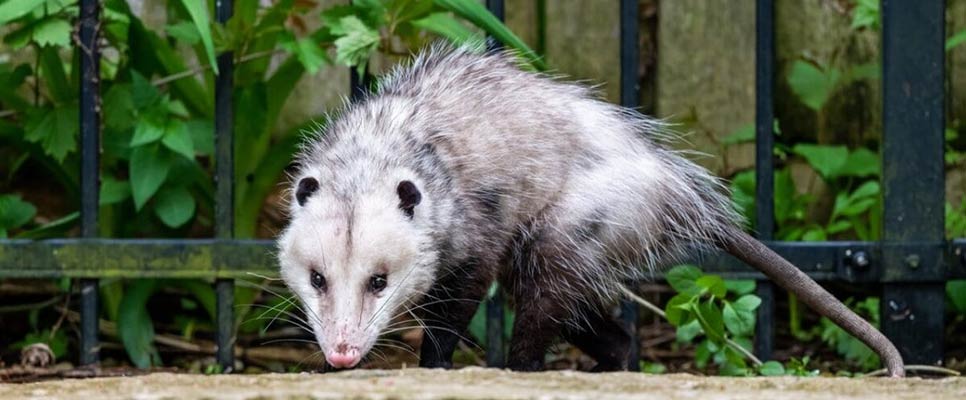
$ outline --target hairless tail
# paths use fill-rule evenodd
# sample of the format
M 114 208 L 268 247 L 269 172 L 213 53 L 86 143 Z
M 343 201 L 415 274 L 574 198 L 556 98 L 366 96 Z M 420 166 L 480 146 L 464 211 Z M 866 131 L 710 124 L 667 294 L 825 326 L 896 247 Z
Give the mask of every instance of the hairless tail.
M 738 228 L 733 228 L 722 239 L 721 248 L 761 272 L 777 284 L 795 295 L 814 310 L 830 319 L 846 331 L 872 348 L 879 356 L 892 377 L 905 377 L 904 363 L 900 354 L 890 340 L 865 320 L 856 314 L 796 267 L 763 244 Z

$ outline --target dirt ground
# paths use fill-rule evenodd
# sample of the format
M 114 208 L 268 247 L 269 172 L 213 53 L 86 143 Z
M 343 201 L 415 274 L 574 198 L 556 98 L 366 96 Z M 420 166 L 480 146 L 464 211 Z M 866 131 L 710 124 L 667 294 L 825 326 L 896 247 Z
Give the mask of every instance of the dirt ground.
M 936 380 L 871 378 L 737 378 L 703 377 L 682 374 L 650 375 L 635 373 L 593 374 L 565 371 L 522 374 L 492 369 L 468 368 L 452 371 L 410 369 L 398 370 L 360 370 L 329 374 L 220 375 L 216 376 L 158 373 L 143 376 L 52 381 L 24 384 L 0 384 L 0 398 L 7 399 L 180 399 L 342 399 L 606 399 L 745 399 L 749 398 L 852 399 L 966 399 L 966 378 L 949 378 Z

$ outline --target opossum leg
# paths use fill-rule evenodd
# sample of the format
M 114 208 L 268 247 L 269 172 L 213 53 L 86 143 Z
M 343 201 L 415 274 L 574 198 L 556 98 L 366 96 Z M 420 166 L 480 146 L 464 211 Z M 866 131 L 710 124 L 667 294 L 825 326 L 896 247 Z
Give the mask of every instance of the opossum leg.
M 578 289 L 568 285 L 575 279 L 568 279 L 567 261 L 575 250 L 561 242 L 559 236 L 550 231 L 531 231 L 525 240 L 521 240 L 515 247 L 512 266 L 506 280 L 514 299 L 516 313 L 507 365 L 510 369 L 520 371 L 538 371 L 544 369 L 544 358 L 546 351 L 564 328 L 565 324 L 571 322 L 579 309 L 572 300 L 574 293 L 580 293 Z
M 462 337 L 494 277 L 495 269 L 484 265 L 477 261 L 471 261 L 454 268 L 439 277 L 419 307 L 420 317 L 425 325 L 419 366 L 425 368 L 452 368 L 452 356 L 459 341 Z
M 563 338 L 594 359 L 597 363 L 592 372 L 619 371 L 626 370 L 631 346 L 631 336 L 625 326 L 610 316 L 600 312 L 585 312 L 586 323 L 581 324 L 580 328 L 572 327 L 565 330 Z

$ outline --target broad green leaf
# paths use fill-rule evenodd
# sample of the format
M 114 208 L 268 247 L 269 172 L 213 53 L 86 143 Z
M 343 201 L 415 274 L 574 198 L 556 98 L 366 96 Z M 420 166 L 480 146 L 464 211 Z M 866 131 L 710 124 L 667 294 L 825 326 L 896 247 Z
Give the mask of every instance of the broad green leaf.
M 129 170 L 132 184 L 132 193 L 136 209 L 140 210 L 144 205 L 155 193 L 167 177 L 172 164 L 170 152 L 166 149 L 160 148 L 156 144 L 136 147 L 132 151 Z
M 793 63 L 791 70 L 788 74 L 787 81 L 792 90 L 799 98 L 802 102 L 810 108 L 817 111 L 821 109 L 827 101 L 839 80 L 840 73 L 836 70 L 824 71 L 812 64 L 801 60 L 798 60 Z
M 946 283 L 946 293 L 951 303 L 959 314 L 966 314 L 966 280 L 951 280 Z
M 8 22 L 21 17 L 29 13 L 47 1 L 45 0 L 7 0 L 0 4 L 0 25 L 4 25 Z
M 155 199 L 154 208 L 155 213 L 163 223 L 169 227 L 174 228 L 182 226 L 194 216 L 196 204 L 194 198 L 188 190 L 183 186 L 177 186 L 175 187 L 166 187 L 159 191 Z
M 805 158 L 808 163 L 825 179 L 833 179 L 845 164 L 848 156 L 848 149 L 844 146 L 836 146 L 805 144 L 796 144 L 791 151 Z
M 145 279 L 139 279 L 127 286 L 119 307 L 117 326 L 119 335 L 127 353 L 133 364 L 139 368 L 146 368 L 160 364 L 160 359 L 156 349 L 153 344 L 155 333 L 150 315 L 146 312 L 148 300 L 155 290 L 155 280 Z
M 753 280 L 738 280 L 730 279 L 725 281 L 725 285 L 728 291 L 733 293 L 737 295 L 741 295 L 748 294 L 754 291 L 756 287 L 756 282 Z
M 166 123 L 164 121 L 167 116 L 155 111 L 142 116 L 135 125 L 134 134 L 130 143 L 131 148 L 155 142 L 164 136 Z
M 838 220 L 828 225 L 825 229 L 828 234 L 834 234 L 842 232 L 852 228 L 852 223 L 847 220 Z
M 117 180 L 111 177 L 102 177 L 101 180 L 99 200 L 99 204 L 102 206 L 118 203 L 126 199 L 131 196 L 131 187 L 130 182 Z
M 132 71 L 132 82 L 130 86 L 130 96 L 134 107 L 139 110 L 144 109 L 158 102 L 161 98 L 161 94 L 155 86 L 151 84 L 149 80 L 137 71 Z
M 170 119 L 166 125 L 164 131 L 164 135 L 162 139 L 162 144 L 169 149 L 191 160 L 195 160 L 194 145 L 192 139 L 185 123 L 177 119 Z
M 30 142 L 39 143 L 45 153 L 51 156 L 58 162 L 62 162 L 67 155 L 77 149 L 77 138 L 79 130 L 79 112 L 76 103 L 71 103 L 45 112 L 43 108 L 36 111 L 44 114 L 43 116 L 33 112 L 29 117 L 25 127 L 25 139 Z
M 864 183 L 858 188 L 848 196 L 853 199 L 858 199 L 866 197 L 872 197 L 877 196 L 880 192 L 880 184 L 876 181 L 869 181 Z
M 690 302 L 691 296 L 684 294 L 678 294 L 670 299 L 665 306 L 666 319 L 674 326 L 680 326 L 690 321 L 689 315 L 689 311 L 682 307 Z
M 331 63 L 325 50 L 321 47 L 319 43 L 312 38 L 307 38 L 297 39 L 288 35 L 288 39 L 280 42 L 281 47 L 295 56 L 306 70 L 313 75 L 317 73 L 323 65 Z
M 5 231 L 17 228 L 25 224 L 31 220 L 36 213 L 36 208 L 30 203 L 23 200 L 18 196 L 14 195 L 0 195 L 0 229 Z
M 57 18 L 46 18 L 34 28 L 32 33 L 33 41 L 42 46 L 48 46 L 65 47 L 70 45 L 70 37 L 72 28 L 69 22 L 63 19 Z
M 170 36 L 184 43 L 192 46 L 201 41 L 201 40 L 198 30 L 193 23 L 186 21 L 182 21 L 175 24 L 169 25 L 165 27 L 165 32 Z
M 702 270 L 692 265 L 680 265 L 671 269 L 666 275 L 666 280 L 678 293 L 694 295 L 701 290 L 697 286 L 696 281 L 703 276 Z
M 67 104 L 75 101 L 77 94 L 68 81 L 64 67 L 64 63 L 60 56 L 57 48 L 48 46 L 41 49 L 39 55 L 39 70 L 42 77 L 47 88 L 55 102 L 59 104 Z
M 859 148 L 848 155 L 844 164 L 839 169 L 833 172 L 835 177 L 844 176 L 855 177 L 878 176 L 881 161 L 876 153 L 864 148 Z
M 532 65 L 538 70 L 546 70 L 547 66 L 544 61 L 504 24 L 491 13 L 477 0 L 436 0 L 435 4 L 464 18 L 483 30 L 501 42 L 516 50 Z
M 699 302 L 694 310 L 699 314 L 698 319 L 707 338 L 717 343 L 722 343 L 724 339 L 724 322 L 722 318 L 722 311 L 712 299 L 708 299 L 707 301 Z
M 115 83 L 108 89 L 103 98 L 103 109 L 108 111 L 103 113 L 105 127 L 119 131 L 124 131 L 133 127 L 137 121 L 135 117 L 134 103 L 131 94 L 131 85 L 123 83 Z
M 430 14 L 423 18 L 411 22 L 414 26 L 437 34 L 457 44 L 478 43 L 482 40 L 482 36 L 468 28 L 455 18 L 454 19 L 450 13 L 440 12 Z
M 695 281 L 696 285 L 701 288 L 707 290 L 707 292 L 718 298 L 723 298 L 726 293 L 726 289 L 724 281 L 720 276 L 714 275 L 703 275 Z
M 801 239 L 803 241 L 823 241 L 827 240 L 827 235 L 825 231 L 819 227 L 812 227 L 807 230 L 803 235 Z
M 219 73 L 217 65 L 211 31 L 209 26 L 210 20 L 207 8 L 207 2 L 192 0 L 181 0 L 181 3 L 189 14 L 197 30 L 198 34 L 207 54 L 209 63 L 213 71 L 216 75 Z
M 785 371 L 784 366 L 780 363 L 776 361 L 768 361 L 759 366 L 759 373 L 763 376 L 781 376 L 785 375 Z
M 755 179 L 755 171 L 744 171 L 740 172 L 733 177 L 730 184 L 731 198 L 737 210 L 744 218 L 748 226 L 753 225 L 756 211 Z M 776 207 L 779 203 L 780 202 L 776 202 Z
M 696 320 L 692 320 L 689 322 L 684 324 L 677 327 L 676 334 L 676 338 L 679 343 L 690 343 L 692 340 L 703 332 L 701 328 L 700 323 Z
M 753 312 L 759 307 L 762 301 L 757 295 L 747 294 L 742 296 L 737 300 L 731 303 L 733 307 L 737 309 L 742 310 Z
M 755 317 L 754 313 L 737 309 L 729 303 L 725 303 L 722 315 L 725 326 L 730 333 L 736 336 L 741 336 L 750 334 L 753 331 L 755 322 Z

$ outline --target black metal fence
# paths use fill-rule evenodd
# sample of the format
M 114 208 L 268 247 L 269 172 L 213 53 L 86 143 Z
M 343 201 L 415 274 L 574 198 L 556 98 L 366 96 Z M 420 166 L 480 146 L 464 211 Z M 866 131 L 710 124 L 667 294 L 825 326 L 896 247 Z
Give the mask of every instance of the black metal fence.
M 756 0 L 756 124 L 757 230 L 761 239 L 816 280 L 882 283 L 882 330 L 893 340 L 908 363 L 935 364 L 943 360 L 944 283 L 950 278 L 966 279 L 966 239 L 946 241 L 943 231 L 944 180 L 943 167 L 944 95 L 944 0 L 882 0 L 883 40 L 884 131 L 882 144 L 883 240 L 876 242 L 774 242 L 773 163 L 774 82 L 775 78 L 774 1 Z M 98 219 L 99 107 L 97 30 L 100 7 L 97 0 L 81 0 L 79 38 L 81 45 L 80 125 L 81 137 L 81 238 L 37 241 L 0 240 L 0 278 L 81 278 L 81 364 L 98 363 L 98 277 L 214 278 L 217 296 L 217 361 L 228 370 L 233 364 L 234 341 L 233 280 L 251 273 L 275 274 L 271 241 L 232 239 L 234 204 L 232 121 L 232 54 L 221 54 L 217 61 L 215 136 L 216 185 L 215 238 L 199 240 L 173 239 L 101 239 L 96 237 Z M 769 359 L 773 340 L 774 289 L 762 276 L 726 254 L 702 259 L 704 270 L 731 278 L 758 279 L 758 295 L 764 300 L 758 313 L 755 352 Z M 621 105 L 638 107 L 638 0 L 620 0 Z M 487 301 L 487 360 L 490 366 L 503 366 L 502 301 L 499 297 Z M 232 0 L 216 0 L 216 20 L 224 23 L 232 14 Z M 621 305 L 626 322 L 636 321 L 636 306 L 628 302 Z M 503 0 L 487 0 L 487 6 L 502 20 Z M 368 79 L 352 74 L 352 91 L 357 94 Z M 636 349 L 629 368 L 636 367 Z

